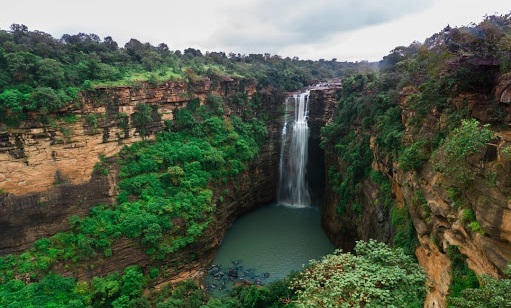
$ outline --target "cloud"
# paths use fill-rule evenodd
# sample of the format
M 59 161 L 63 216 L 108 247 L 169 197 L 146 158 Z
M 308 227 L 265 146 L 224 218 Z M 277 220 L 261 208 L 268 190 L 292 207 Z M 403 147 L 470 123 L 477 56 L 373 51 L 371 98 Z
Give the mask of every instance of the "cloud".
M 122 46 L 132 38 L 155 45 L 164 42 L 173 50 L 191 47 L 207 51 L 219 51 L 241 53 L 268 53 L 305 59 L 336 58 L 340 60 L 379 60 L 396 46 L 409 44 L 415 40 L 422 41 L 447 25 L 456 26 L 480 21 L 485 14 L 509 13 L 509 0 L 313 0 L 216 0 L 212 1 L 198 0 L 146 0 L 142 2 L 134 2 L 118 0 L 90 0 L 83 2 L 52 0 L 10 1 L 8 9 L 0 10 L 0 28 L 8 30 L 11 23 L 24 23 L 31 30 L 42 30 L 60 39 L 62 34 L 95 33 L 101 37 L 110 36 Z
M 250 49 L 272 51 L 285 46 L 303 43 L 316 44 L 325 42 L 338 34 L 388 22 L 427 8 L 434 2 L 430 0 L 389 0 L 385 1 L 363 0 L 317 0 L 313 2 L 306 0 L 262 0 L 242 3 L 239 7 L 229 7 L 225 12 L 228 21 L 214 33 L 211 39 L 221 45 L 244 50 Z

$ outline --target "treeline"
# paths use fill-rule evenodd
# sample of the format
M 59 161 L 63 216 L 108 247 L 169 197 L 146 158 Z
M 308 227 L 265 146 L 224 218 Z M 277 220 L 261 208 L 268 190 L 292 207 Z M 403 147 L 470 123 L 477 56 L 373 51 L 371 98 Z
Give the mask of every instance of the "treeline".
M 179 79 L 194 80 L 206 77 L 215 78 L 234 76 L 255 80 L 259 87 L 271 86 L 275 88 L 293 91 L 317 81 L 344 77 L 347 73 L 362 69 L 369 70 L 374 68 L 374 64 L 363 62 L 359 63 L 337 62 L 336 59 L 315 61 L 284 58 L 277 55 L 264 54 L 252 54 L 246 55 L 221 52 L 207 52 L 203 54 L 200 50 L 192 48 L 172 51 L 166 43 L 155 46 L 132 39 L 121 48 L 109 35 L 102 40 L 97 34 L 65 34 L 59 39 L 40 31 L 30 31 L 25 25 L 13 24 L 9 30 L 0 30 L 0 122 L 14 126 L 27 119 L 27 113 L 48 114 L 77 101 L 79 91 L 87 90 L 91 91 L 97 86 L 133 85 L 144 80 L 155 85 L 162 81 Z

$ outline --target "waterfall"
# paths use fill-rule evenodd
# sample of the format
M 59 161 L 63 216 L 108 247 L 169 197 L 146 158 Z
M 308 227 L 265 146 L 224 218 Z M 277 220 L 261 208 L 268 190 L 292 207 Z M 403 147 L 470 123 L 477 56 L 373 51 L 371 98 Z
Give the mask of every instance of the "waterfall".
M 295 207 L 305 207 L 310 205 L 311 201 L 307 181 L 306 172 L 308 153 L 309 128 L 307 123 L 308 117 L 309 91 L 294 95 L 285 101 L 285 115 L 284 124 L 282 132 L 282 138 L 279 169 L 280 173 L 278 201 L 283 204 Z M 294 117 L 292 123 L 288 123 L 289 111 L 289 107 L 294 107 Z M 288 134 L 288 130 L 291 130 L 290 135 Z

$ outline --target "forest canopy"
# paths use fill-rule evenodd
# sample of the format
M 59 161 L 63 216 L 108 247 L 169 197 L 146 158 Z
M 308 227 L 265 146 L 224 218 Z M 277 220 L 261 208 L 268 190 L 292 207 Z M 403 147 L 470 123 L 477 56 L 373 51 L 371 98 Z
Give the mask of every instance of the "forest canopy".
M 357 63 L 337 62 L 336 59 L 315 61 L 284 58 L 277 55 L 264 54 L 253 54 L 245 55 L 221 52 L 203 52 L 193 48 L 172 51 L 167 44 L 161 43 L 156 47 L 133 38 L 122 47 L 109 36 L 102 39 L 96 34 L 65 34 L 59 39 L 39 30 L 30 31 L 26 25 L 12 24 L 9 30 L 0 30 L 0 121 L 10 125 L 15 125 L 25 120 L 28 113 L 35 112 L 45 114 L 56 111 L 77 101 L 80 90 L 92 91 L 99 86 L 132 86 L 143 81 L 155 85 L 161 82 L 171 80 L 184 80 L 193 81 L 207 77 L 211 79 L 230 77 L 242 78 L 255 81 L 259 87 L 270 87 L 292 91 L 321 80 L 329 80 L 342 77 L 351 72 L 361 69 L 373 69 L 375 64 L 364 62 Z

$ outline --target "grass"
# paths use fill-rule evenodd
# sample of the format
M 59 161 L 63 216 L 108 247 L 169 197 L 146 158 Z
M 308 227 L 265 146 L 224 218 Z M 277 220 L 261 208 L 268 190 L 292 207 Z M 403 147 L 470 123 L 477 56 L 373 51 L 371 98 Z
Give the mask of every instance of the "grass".
M 154 80 L 158 82 L 172 81 L 182 79 L 184 79 L 184 74 L 181 72 L 176 72 L 171 68 L 167 68 L 156 72 L 127 72 L 125 77 L 121 79 L 116 81 L 94 81 L 93 84 L 94 87 L 114 87 L 129 86 L 137 83 L 138 82 L 146 82 L 150 80 Z

